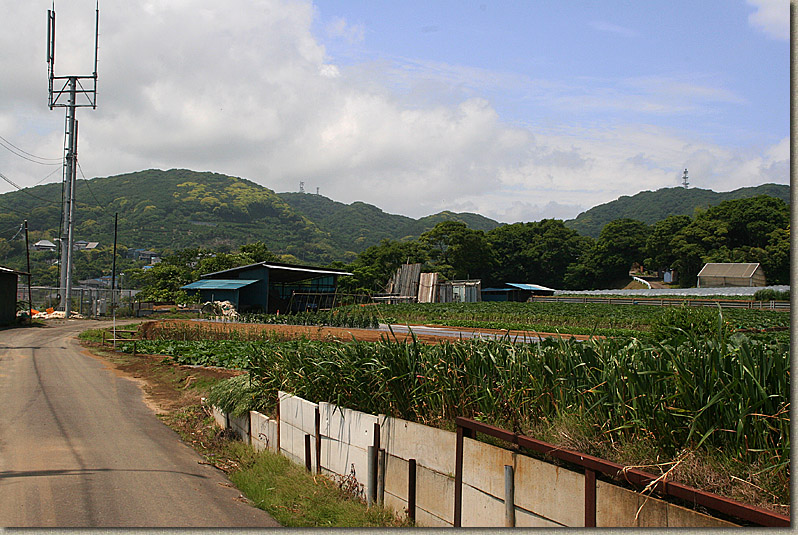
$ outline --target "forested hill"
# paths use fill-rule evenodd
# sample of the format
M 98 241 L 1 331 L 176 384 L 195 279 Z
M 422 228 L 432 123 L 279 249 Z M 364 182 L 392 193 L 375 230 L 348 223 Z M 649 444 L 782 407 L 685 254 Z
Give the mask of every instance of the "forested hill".
M 686 189 L 682 187 L 666 188 L 655 191 L 644 191 L 632 196 L 623 196 L 614 201 L 596 206 L 578 215 L 575 219 L 566 221 L 565 225 L 575 230 L 581 234 L 597 238 L 605 225 L 611 221 L 623 218 L 635 219 L 651 225 L 672 215 L 682 215 L 693 216 L 696 209 L 703 209 L 720 204 L 722 201 L 755 197 L 759 195 L 766 195 L 782 199 L 789 205 L 790 201 L 790 186 L 777 184 L 765 184 L 759 186 L 741 188 L 733 191 L 720 193 L 709 190 L 697 188 Z
M 499 224 L 482 216 L 445 212 L 418 220 L 385 213 L 378 208 L 364 203 L 342 204 L 318 195 L 298 194 L 278 194 L 251 181 L 216 173 L 174 169 L 168 171 L 149 170 L 76 182 L 77 206 L 75 240 L 97 241 L 103 248 L 113 243 L 114 214 L 119 213 L 118 240 L 122 247 L 148 249 L 164 254 L 186 248 L 204 247 L 223 252 L 237 249 L 244 244 L 262 240 L 273 253 L 292 256 L 302 263 L 326 264 L 335 260 L 350 261 L 361 251 L 385 238 L 417 237 L 440 221 L 452 219 L 465 222 L 477 229 L 492 229 Z M 55 242 L 59 234 L 61 205 L 61 183 L 52 183 L 0 195 L 0 229 L 10 229 L 10 236 L 0 235 L 0 253 L 4 252 L 2 241 L 11 237 L 24 219 L 28 220 L 31 243 L 45 238 Z M 14 248 L 3 255 L 9 264 L 18 251 Z
M 298 193 L 278 193 L 280 198 L 331 236 L 334 242 L 341 248 L 360 252 L 369 246 L 378 244 L 382 239 L 393 239 L 416 238 L 442 221 L 456 221 L 464 223 L 472 229 L 487 231 L 499 226 L 498 222 L 477 214 L 445 211 L 416 220 L 406 216 L 387 213 L 375 206 L 361 202 L 346 204 L 332 200 L 318 194 Z

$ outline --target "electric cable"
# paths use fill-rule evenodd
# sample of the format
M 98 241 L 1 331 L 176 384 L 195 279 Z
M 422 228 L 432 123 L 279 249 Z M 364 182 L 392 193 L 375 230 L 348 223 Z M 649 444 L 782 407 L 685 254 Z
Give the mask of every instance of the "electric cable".
M 14 187 L 18 190 L 32 197 L 47 203 L 50 204 L 56 204 L 56 203 L 47 199 L 38 196 L 31 193 L 25 188 L 21 187 L 12 181 L 7 177 L 0 172 L 0 178 Z
M 18 157 L 28 161 L 34 163 L 41 165 L 48 165 L 55 166 L 60 165 L 60 159 L 55 162 L 45 162 L 39 161 L 21 154 L 10 148 L 0 140 L 0 147 L 3 147 L 11 153 Z
M 76 162 L 80 171 L 82 177 L 87 188 L 97 204 L 98 207 L 100 207 L 103 213 L 108 214 L 108 213 L 104 206 L 102 205 L 93 192 L 93 191 L 89 185 L 89 181 L 86 177 L 78 160 L 76 158 Z
M 47 158 L 38 156 L 28 152 L 18 147 L 2 136 L 0 136 L 0 140 L 1 140 L 15 149 L 20 152 L 30 157 L 45 161 L 52 161 L 59 162 L 63 160 L 63 157 L 55 158 Z
M 17 231 L 15 235 L 7 241 L 11 241 L 16 238 L 17 235 L 21 232 L 24 227 L 24 223 L 20 223 L 18 227 L 15 225 L 16 226 L 5 228 L 7 229 L 0 230 L 0 234 L 5 234 L 11 231 L 16 229 Z

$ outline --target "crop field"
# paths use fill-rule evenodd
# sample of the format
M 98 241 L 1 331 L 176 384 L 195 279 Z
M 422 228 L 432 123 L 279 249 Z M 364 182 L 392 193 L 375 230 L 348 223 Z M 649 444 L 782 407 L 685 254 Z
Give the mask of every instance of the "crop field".
M 739 333 L 739 329 L 766 329 L 790 323 L 780 312 L 689 308 L 557 303 L 535 304 L 532 308 L 519 303 L 483 304 L 386 306 L 396 321 L 400 316 L 410 323 L 496 322 L 506 328 L 515 321 L 529 329 L 528 316 L 533 316 L 550 333 L 558 320 L 573 326 L 612 322 L 644 336 L 624 336 L 584 341 L 553 339 L 537 344 L 515 344 L 511 340 L 446 342 L 434 345 L 383 340 L 379 342 L 325 342 L 274 337 L 252 340 L 201 340 L 201 329 L 171 333 L 162 339 L 138 341 L 138 352 L 167 355 L 181 364 L 232 367 L 249 371 L 210 394 L 217 404 L 232 412 L 273 409 L 279 389 L 313 401 L 324 401 L 375 414 L 387 414 L 449 429 L 455 416 L 470 417 L 625 464 L 652 465 L 654 471 L 678 467 L 686 457 L 695 456 L 746 491 L 724 490 L 726 494 L 759 506 L 789 503 L 790 403 L 790 365 L 789 332 Z M 708 484 L 676 470 L 670 475 L 704 489 Z M 625 319 L 608 317 L 626 313 Z
M 652 305 L 618 305 L 594 303 L 539 303 L 481 302 L 471 303 L 380 304 L 374 306 L 382 323 L 398 323 L 444 325 L 464 327 L 522 330 L 608 336 L 637 336 L 651 331 L 663 318 L 669 315 L 674 307 L 664 307 Z M 723 309 L 722 318 L 733 329 L 760 330 L 777 328 L 790 329 L 790 312 L 764 311 L 742 309 Z M 789 340 L 789 332 L 782 335 L 774 335 Z M 702 309 L 711 312 L 717 317 L 718 312 L 711 309 Z

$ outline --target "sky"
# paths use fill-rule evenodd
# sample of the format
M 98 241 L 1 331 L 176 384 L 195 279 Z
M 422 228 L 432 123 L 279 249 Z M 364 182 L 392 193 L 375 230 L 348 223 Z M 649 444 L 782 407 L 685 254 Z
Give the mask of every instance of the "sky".
M 688 168 L 690 186 L 721 191 L 768 183 L 789 184 L 789 0 L 557 1 L 495 1 L 213 0 L 100 0 L 97 107 L 77 109 L 79 178 L 117 175 L 151 168 L 211 171 L 246 178 L 278 192 L 305 190 L 345 203 L 364 201 L 389 212 L 418 218 L 445 210 L 478 213 L 505 223 L 572 218 L 593 206 L 642 191 L 681 186 L 683 169 Z M 45 19 L 52 0 L 0 0 L 0 175 L 0 193 L 61 180 L 65 108 L 48 109 Z M 88 75 L 93 71 L 95 0 L 56 1 L 56 75 Z

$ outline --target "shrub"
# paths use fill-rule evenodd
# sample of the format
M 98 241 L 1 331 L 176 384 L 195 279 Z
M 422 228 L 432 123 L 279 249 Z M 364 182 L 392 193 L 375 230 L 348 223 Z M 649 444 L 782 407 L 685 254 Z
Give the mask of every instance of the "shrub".
M 766 288 L 757 291 L 754 295 L 754 300 L 760 301 L 790 300 L 790 291 L 777 291 L 770 288 Z
M 657 321 L 652 324 L 651 334 L 654 339 L 661 341 L 683 336 L 709 338 L 721 337 L 725 339 L 731 332 L 731 328 L 724 320 L 720 309 L 716 310 L 697 307 L 682 306 L 667 308 Z

